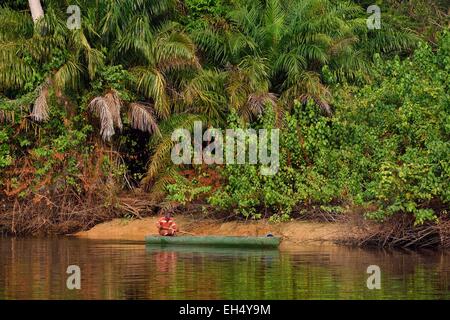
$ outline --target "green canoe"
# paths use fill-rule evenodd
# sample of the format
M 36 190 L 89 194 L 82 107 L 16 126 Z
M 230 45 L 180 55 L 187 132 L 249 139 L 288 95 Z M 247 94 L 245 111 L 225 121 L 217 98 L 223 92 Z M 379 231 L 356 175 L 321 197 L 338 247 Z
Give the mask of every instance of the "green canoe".
M 152 236 L 148 236 L 145 238 L 146 244 L 157 245 L 193 245 L 200 246 L 198 245 L 221 247 L 242 247 L 265 248 L 276 248 L 280 245 L 281 237 L 249 237 L 227 236 L 178 236 L 174 237 Z

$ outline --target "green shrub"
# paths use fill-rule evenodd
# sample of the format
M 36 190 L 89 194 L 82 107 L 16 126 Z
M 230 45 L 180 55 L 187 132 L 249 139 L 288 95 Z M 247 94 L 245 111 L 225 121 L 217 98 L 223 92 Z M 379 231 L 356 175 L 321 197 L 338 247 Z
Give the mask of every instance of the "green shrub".
M 258 218 L 261 212 L 267 210 L 278 215 L 288 216 L 297 204 L 319 203 L 374 204 L 379 210 L 369 213 L 369 217 L 381 220 L 395 213 L 414 214 L 417 225 L 429 220 L 436 220 L 438 211 L 450 203 L 450 98 L 448 94 L 450 87 L 450 34 L 446 33 L 441 38 L 439 49 L 435 52 L 427 45 L 422 44 L 412 57 L 402 61 L 398 58 L 387 62 L 377 61 L 376 77 L 372 83 L 361 88 L 344 85 L 335 89 L 335 113 L 333 117 L 325 117 L 314 104 L 296 103 L 292 111 L 286 115 L 280 138 L 280 171 L 274 176 L 265 177 L 260 175 L 257 166 L 247 165 L 227 165 L 224 171 L 228 183 L 210 199 L 211 203 L 226 208 L 233 208 L 237 213 Z M 266 119 L 261 119 L 260 123 L 267 128 Z

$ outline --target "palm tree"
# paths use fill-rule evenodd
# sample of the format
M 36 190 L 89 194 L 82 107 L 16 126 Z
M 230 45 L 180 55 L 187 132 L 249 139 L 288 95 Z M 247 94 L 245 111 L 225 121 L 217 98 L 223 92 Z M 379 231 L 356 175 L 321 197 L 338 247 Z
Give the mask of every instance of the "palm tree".
M 228 93 L 231 104 L 244 114 L 248 114 L 249 101 L 255 101 L 254 97 L 272 97 L 278 94 L 284 105 L 291 105 L 294 99 L 313 100 L 328 113 L 331 113 L 330 102 L 331 96 L 323 77 L 324 68 L 339 80 L 351 80 L 367 72 L 368 66 L 377 44 L 383 44 L 386 52 L 407 48 L 413 44 L 412 38 L 388 28 L 387 32 L 368 34 L 362 8 L 349 1 L 310 0 L 306 1 L 257 0 L 259 1 L 241 0 L 225 17 L 213 20 L 192 31 L 193 36 L 210 64 L 218 65 L 229 72 Z
M 35 71 L 25 60 L 29 54 L 38 62 L 49 63 L 56 52 L 64 52 L 64 61 L 48 72 L 43 80 L 36 85 L 34 91 L 35 107 L 32 113 L 33 119 L 38 121 L 47 120 L 48 110 L 44 98 L 48 95 L 50 87 L 61 95 L 66 90 L 92 90 L 91 85 L 96 79 L 99 70 L 106 65 L 124 65 L 134 77 L 128 86 L 144 99 L 148 99 L 157 116 L 164 119 L 170 115 L 169 96 L 174 88 L 168 78 L 168 74 L 187 68 L 198 68 L 194 47 L 192 43 L 176 24 L 164 23 L 163 14 L 177 2 L 171 0 L 155 2 L 126 0 L 128 1 L 99 1 L 97 7 L 89 1 L 78 1 L 77 4 L 85 8 L 82 27 L 77 30 L 68 30 L 65 26 L 65 9 L 50 2 L 42 22 L 46 30 L 45 34 L 34 33 L 30 25 L 24 23 L 24 15 L 8 9 L 1 9 L 0 14 L 7 24 L 1 30 L 0 41 L 2 60 L 1 67 L 0 87 L 7 91 L 16 88 L 23 88 Z M 107 94 L 111 88 L 105 87 L 101 93 Z M 104 138 L 110 138 L 107 134 Z
M 201 69 L 195 53 L 195 46 L 179 24 L 170 21 L 166 18 L 171 15 L 177 0 L 152 1 L 118 0 L 109 1 L 100 0 L 95 4 L 86 0 L 74 2 L 83 8 L 82 27 L 76 30 L 68 30 L 65 26 L 65 8 L 56 2 L 49 2 L 41 22 L 46 32 L 34 32 L 33 24 L 23 13 L 0 7 L 0 17 L 5 23 L 0 26 L 0 91 L 18 99 L 6 101 L 9 108 L 36 122 L 44 122 L 50 119 L 52 105 L 48 101 L 50 94 L 61 100 L 70 99 L 68 94 L 76 92 L 80 96 L 87 97 L 88 103 L 87 111 L 96 118 L 102 140 L 109 141 L 125 125 L 155 135 L 155 151 L 159 142 L 164 141 L 159 128 L 159 122 L 164 128 L 174 114 L 180 114 L 180 118 L 191 119 L 187 114 L 197 111 L 194 101 L 185 103 L 183 95 L 197 72 Z M 127 73 L 126 82 L 118 89 L 111 85 L 118 84 L 104 82 L 101 73 L 103 69 L 122 67 Z M 41 65 L 52 65 L 41 77 L 35 78 Z M 31 103 L 32 107 L 28 114 L 27 108 Z M 2 110 L 1 120 L 6 118 Z
M 295 99 L 315 101 L 326 113 L 331 113 L 331 95 L 324 76 L 325 71 L 340 80 L 353 80 L 365 71 L 372 53 L 384 47 L 387 52 L 408 47 L 409 41 L 398 41 L 398 34 L 390 29 L 383 33 L 375 34 L 368 32 L 361 8 L 347 1 L 315 0 L 304 1 L 282 0 L 235 1 L 226 16 L 213 18 L 187 33 L 184 27 L 170 18 L 178 16 L 178 0 L 147 1 L 143 0 L 74 0 L 83 10 L 81 29 L 69 30 L 66 26 L 65 4 L 55 0 L 47 2 L 44 15 L 39 1 L 30 0 L 29 4 L 33 19 L 26 13 L 0 6 L 0 80 L 1 104 L 0 122 L 11 118 L 5 111 L 21 114 L 33 124 L 50 120 L 52 109 L 74 97 L 73 105 L 80 105 L 77 111 L 88 119 L 91 115 L 95 118 L 100 136 L 114 145 L 114 137 L 125 125 L 148 133 L 153 154 L 144 183 L 149 187 L 157 180 L 166 181 L 176 173 L 170 164 L 171 132 L 179 126 L 190 128 L 194 120 L 203 119 L 208 125 L 223 124 L 231 108 L 246 121 L 251 122 L 269 106 L 280 112 L 291 105 Z M 108 81 L 103 75 L 112 69 L 123 70 L 125 75 Z M 38 19 L 45 32 L 36 32 L 35 23 Z M 48 101 L 51 96 L 61 104 L 56 106 Z

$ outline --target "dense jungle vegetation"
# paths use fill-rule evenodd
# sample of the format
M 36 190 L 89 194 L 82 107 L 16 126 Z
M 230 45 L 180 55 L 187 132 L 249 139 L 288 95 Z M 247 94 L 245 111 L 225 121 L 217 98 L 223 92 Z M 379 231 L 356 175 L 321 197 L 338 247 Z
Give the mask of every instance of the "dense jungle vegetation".
M 44 15 L 33 21 L 27 0 L 5 0 L 0 8 L 0 230 L 12 234 L 68 233 L 114 217 L 136 217 L 160 210 L 198 211 L 207 214 L 225 213 L 234 218 L 270 218 L 273 222 L 319 213 L 333 218 L 354 212 L 378 221 L 408 221 L 399 228 L 439 227 L 450 235 L 449 211 L 450 193 L 450 42 L 448 1 L 408 0 L 357 1 L 335 0 L 112 0 L 83 1 L 41 0 Z M 275 176 L 262 176 L 257 165 L 174 165 L 170 158 L 172 132 L 178 128 L 189 128 L 200 119 L 206 127 L 231 128 L 280 128 L 280 170 Z M 374 3 L 381 7 L 381 29 L 368 29 L 366 8 Z M 81 10 L 81 28 L 68 29 L 67 6 L 76 4 Z

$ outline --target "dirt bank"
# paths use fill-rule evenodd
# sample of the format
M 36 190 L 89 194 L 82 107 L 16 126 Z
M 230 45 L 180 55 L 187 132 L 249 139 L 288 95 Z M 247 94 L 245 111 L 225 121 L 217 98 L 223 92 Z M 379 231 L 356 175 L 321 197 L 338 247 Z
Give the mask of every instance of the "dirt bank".
M 305 221 L 294 221 L 282 223 L 270 223 L 266 220 L 241 222 L 235 221 L 222 223 L 221 221 L 205 219 L 197 219 L 186 217 L 177 217 L 176 221 L 183 233 L 196 235 L 257 236 L 263 236 L 269 233 L 283 237 L 281 248 L 286 249 L 294 247 L 302 244 L 321 243 L 327 242 L 330 243 L 347 240 L 352 233 L 348 224 L 340 223 L 320 223 Z M 100 224 L 87 231 L 76 233 L 75 236 L 92 239 L 127 240 L 143 240 L 146 235 L 157 234 L 156 224 L 159 217 L 149 217 L 138 220 L 132 220 L 116 219 L 112 221 Z

